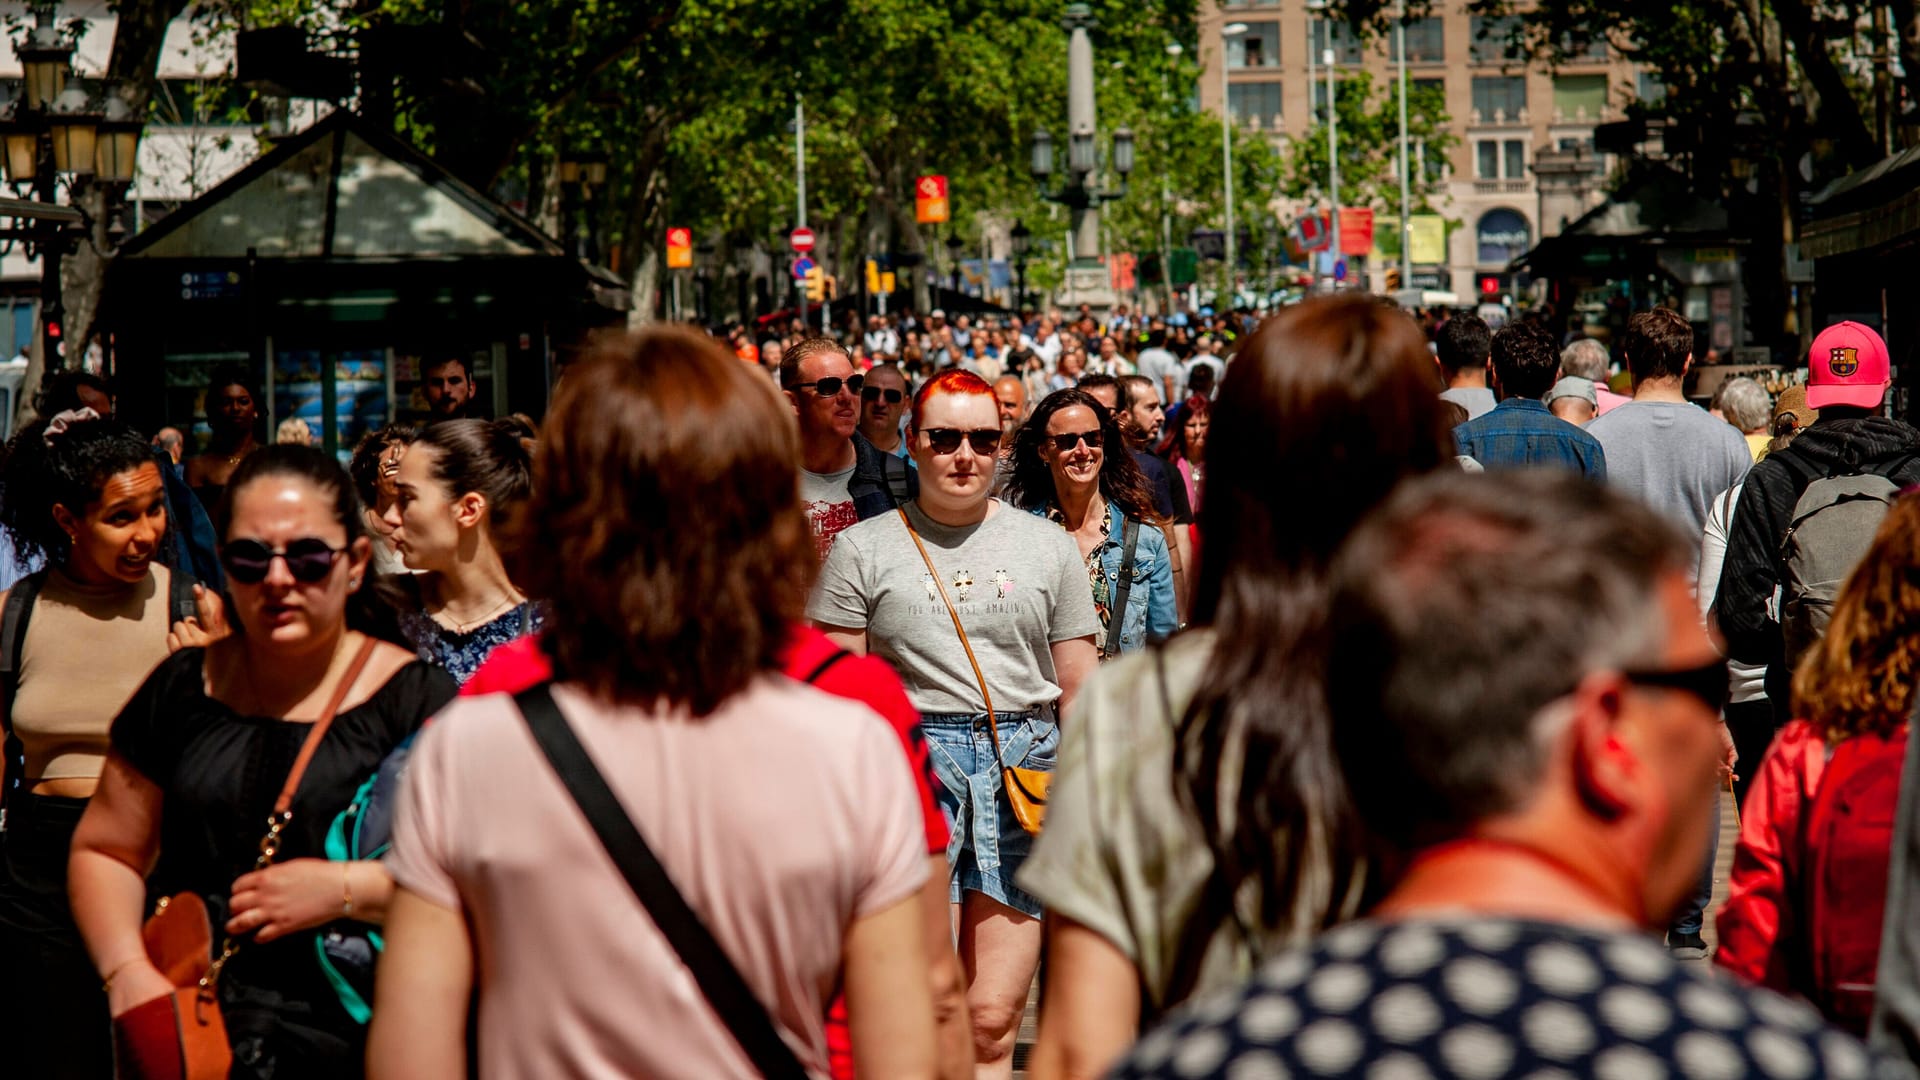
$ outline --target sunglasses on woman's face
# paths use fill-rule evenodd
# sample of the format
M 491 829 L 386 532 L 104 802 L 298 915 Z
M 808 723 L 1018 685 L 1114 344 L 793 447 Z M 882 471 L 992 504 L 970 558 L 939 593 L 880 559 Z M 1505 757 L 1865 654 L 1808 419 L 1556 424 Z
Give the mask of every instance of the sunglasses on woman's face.
M 1088 431 L 1058 434 L 1050 436 L 1058 452 L 1065 453 L 1073 451 L 1083 440 L 1090 449 L 1098 449 L 1102 447 L 1103 433 L 1100 429 L 1093 429 Z
M 862 386 L 861 395 L 864 401 L 870 403 L 880 400 L 883 396 L 888 404 L 899 404 L 903 399 L 904 395 L 902 390 L 870 386 Z
M 321 538 L 309 537 L 293 540 L 282 549 L 275 549 L 258 540 L 246 539 L 230 542 L 221 549 L 220 559 L 229 576 L 239 583 L 250 585 L 261 583 L 269 572 L 274 558 L 284 558 L 290 574 L 299 582 L 308 584 L 317 583 L 327 577 L 338 557 L 348 551 L 346 547 L 334 548 Z
M 1002 434 L 999 428 L 965 430 L 946 428 L 932 428 L 924 430 L 930 447 L 936 455 L 946 456 L 957 452 L 963 438 L 969 443 L 974 453 L 980 456 L 991 456 L 998 452 Z

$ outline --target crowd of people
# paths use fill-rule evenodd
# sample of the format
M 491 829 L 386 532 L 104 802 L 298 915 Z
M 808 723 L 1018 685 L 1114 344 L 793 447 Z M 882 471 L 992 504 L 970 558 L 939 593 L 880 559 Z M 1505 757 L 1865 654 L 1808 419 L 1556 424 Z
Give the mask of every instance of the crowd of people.
M 602 340 L 563 371 L 543 420 L 477 418 L 460 361 L 429 365 L 424 419 L 368 432 L 347 467 L 299 438 L 264 439 L 252 387 L 236 373 L 208 390 L 209 447 L 181 461 L 179 432 L 133 432 L 98 379 L 56 376 L 0 461 L 0 519 L 11 586 L 0 600 L 0 1033 L 7 1076 L 155 1077 L 206 1051 L 232 1077 L 1007 1077 L 1036 979 L 1041 1002 L 1033 1077 L 1905 1076 L 1920 1034 L 1904 904 L 1920 881 L 1920 796 L 1903 786 L 1920 628 L 1920 431 L 1884 415 L 1890 357 L 1871 328 L 1841 322 L 1814 340 L 1806 385 L 1780 394 L 1738 378 L 1696 402 L 1695 328 L 1667 308 L 1637 313 L 1613 344 L 1457 314 L 1422 322 L 1373 297 L 1309 298 L 1261 320 L 1044 312 L 1003 320 L 879 317 L 832 336 L 659 328 Z M 1714 963 L 1704 963 L 1719 813 L 1730 800 L 1742 814 Z

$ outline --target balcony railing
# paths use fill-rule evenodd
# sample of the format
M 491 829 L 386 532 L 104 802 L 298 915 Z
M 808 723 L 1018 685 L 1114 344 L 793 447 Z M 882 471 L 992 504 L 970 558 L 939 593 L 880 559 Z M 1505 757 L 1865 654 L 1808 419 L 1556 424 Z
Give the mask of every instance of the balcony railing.
M 1474 180 L 1474 193 L 1478 195 L 1505 194 L 1524 194 L 1533 191 L 1533 182 L 1528 179 L 1499 179 L 1495 180 Z
M 1487 112 L 1476 108 L 1469 111 L 1469 125 L 1474 127 L 1487 126 L 1525 126 L 1530 124 L 1529 108 L 1522 107 L 1516 110 L 1495 109 Z

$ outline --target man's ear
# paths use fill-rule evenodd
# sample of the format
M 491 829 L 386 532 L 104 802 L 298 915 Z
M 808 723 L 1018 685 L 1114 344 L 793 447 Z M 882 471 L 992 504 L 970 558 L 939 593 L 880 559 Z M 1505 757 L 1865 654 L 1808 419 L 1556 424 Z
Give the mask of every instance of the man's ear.
M 1598 816 L 1610 820 L 1620 816 L 1639 802 L 1639 789 L 1644 771 L 1636 751 L 1621 737 L 1620 726 L 1626 684 L 1616 675 L 1594 675 L 1583 681 L 1572 697 L 1573 714 L 1569 721 L 1573 779 L 1583 802 Z

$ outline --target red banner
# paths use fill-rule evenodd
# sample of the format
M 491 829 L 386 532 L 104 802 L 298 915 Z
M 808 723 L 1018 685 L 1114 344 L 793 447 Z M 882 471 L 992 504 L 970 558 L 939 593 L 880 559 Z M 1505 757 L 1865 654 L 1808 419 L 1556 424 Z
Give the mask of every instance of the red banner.
M 1352 256 L 1370 254 L 1374 245 L 1374 211 L 1367 207 L 1341 207 L 1340 212 L 1340 254 Z
M 666 232 L 667 264 L 668 269 L 689 268 L 693 265 L 692 241 L 690 229 L 683 227 L 669 227 Z
M 949 219 L 948 185 L 946 176 L 940 175 L 918 176 L 915 186 L 916 221 L 923 224 L 932 223 L 946 223 Z

